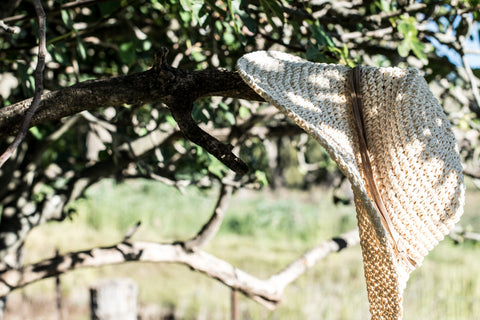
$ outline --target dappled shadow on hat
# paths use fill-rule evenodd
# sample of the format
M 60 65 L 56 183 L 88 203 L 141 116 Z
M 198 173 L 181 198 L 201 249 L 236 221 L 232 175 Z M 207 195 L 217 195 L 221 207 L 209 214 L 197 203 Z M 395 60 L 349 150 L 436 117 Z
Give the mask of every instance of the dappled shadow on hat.
M 363 97 L 364 125 L 375 180 L 394 228 L 401 238 L 407 253 L 420 265 L 425 255 L 438 244 L 458 220 L 462 212 L 464 193 L 462 169 L 454 135 L 442 109 L 430 91 L 426 82 L 415 69 L 361 67 L 361 93 Z M 414 268 L 393 251 L 375 208 L 365 187 L 357 134 L 353 117 L 348 80 L 352 69 L 344 66 L 313 63 L 284 53 L 260 51 L 245 55 L 238 62 L 238 69 L 243 79 L 259 94 L 274 105 L 320 142 L 350 181 L 354 192 L 372 318 L 400 319 L 402 295 L 409 275 Z

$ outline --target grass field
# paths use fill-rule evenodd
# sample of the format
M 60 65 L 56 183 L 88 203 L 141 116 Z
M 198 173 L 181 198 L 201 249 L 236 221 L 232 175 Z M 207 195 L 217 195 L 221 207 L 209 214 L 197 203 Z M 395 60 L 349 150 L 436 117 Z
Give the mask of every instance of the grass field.
M 57 248 L 62 252 L 112 244 L 120 240 L 126 231 L 138 221 L 143 221 L 133 240 L 163 241 L 184 240 L 194 235 L 210 215 L 216 200 L 216 190 L 205 192 L 190 187 L 184 196 L 176 190 L 156 183 L 137 182 L 116 186 L 110 181 L 91 189 L 88 199 L 78 203 L 78 213 L 69 221 L 45 225 L 31 233 L 26 246 L 25 261 L 32 261 L 51 256 Z M 354 227 L 356 223 L 353 207 L 335 207 L 331 202 L 331 194 L 326 190 L 317 189 L 309 192 L 285 191 L 238 192 L 234 195 L 220 232 L 205 250 L 261 278 L 267 277 L 316 244 Z M 89 319 L 88 306 L 88 288 L 100 278 L 131 277 L 139 284 L 139 301 L 142 306 L 173 311 L 179 319 L 230 319 L 230 290 L 216 281 L 181 266 L 149 263 L 130 263 L 123 265 L 76 271 L 61 277 L 65 319 Z M 368 306 L 362 268 L 360 246 L 329 256 L 287 288 L 283 303 L 274 311 L 269 311 L 244 297 L 239 298 L 239 319 L 368 319 Z M 420 269 L 413 272 L 405 293 L 405 319 L 445 320 L 460 319 L 479 319 L 480 308 L 480 246 L 474 243 L 455 244 L 448 238 L 432 251 Z M 54 280 L 45 280 L 12 294 L 8 302 L 6 319 L 56 319 L 54 300 Z M 480 231 L 480 192 L 470 190 L 468 194 L 465 214 L 460 224 L 468 229 Z

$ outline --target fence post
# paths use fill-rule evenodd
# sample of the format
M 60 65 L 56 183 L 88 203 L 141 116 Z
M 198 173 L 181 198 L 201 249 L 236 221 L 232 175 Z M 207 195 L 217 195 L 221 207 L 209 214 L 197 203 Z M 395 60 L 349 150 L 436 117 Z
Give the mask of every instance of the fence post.
M 237 320 L 238 310 L 238 291 L 234 289 L 232 289 L 231 292 L 231 320 Z
M 102 280 L 90 288 L 90 295 L 91 317 L 92 320 L 137 320 L 137 303 L 138 285 L 131 279 L 122 278 L 120 279 L 108 279 Z

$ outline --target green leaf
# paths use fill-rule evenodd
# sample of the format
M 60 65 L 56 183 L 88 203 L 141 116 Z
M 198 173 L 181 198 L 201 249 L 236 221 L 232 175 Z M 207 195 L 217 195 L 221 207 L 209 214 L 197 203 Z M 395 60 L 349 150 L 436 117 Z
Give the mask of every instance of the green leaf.
M 228 171 L 228 168 L 221 162 L 216 158 L 213 156 L 209 154 L 208 156 L 209 156 L 210 163 L 208 167 L 208 171 L 219 178 L 223 178 Z
M 260 184 L 262 186 L 267 186 L 269 184 L 268 181 L 267 177 L 265 173 L 265 172 L 258 170 L 255 171 L 255 176 L 257 180 Z
M 283 13 L 283 11 L 278 5 L 275 1 L 267 0 L 260 0 L 260 3 L 266 15 L 268 21 L 274 30 L 278 32 L 278 28 L 276 24 L 274 22 L 272 18 L 272 14 L 280 18 L 283 24 L 284 20 Z M 279 12 L 277 8 L 280 8 Z
M 177 122 L 175 120 L 172 115 L 168 114 L 169 115 L 166 115 L 165 119 L 167 123 L 171 125 L 173 127 L 177 126 Z
M 416 57 L 422 60 L 427 60 L 426 52 L 426 45 L 419 40 L 417 36 L 418 32 L 415 25 L 416 21 L 415 18 L 402 16 L 397 26 L 397 30 L 402 34 L 404 38 L 401 43 L 398 47 L 397 50 L 400 56 L 405 57 L 409 55 L 410 49 Z
M 22 90 L 25 96 L 32 96 L 34 92 L 34 87 L 35 83 L 34 78 L 30 73 L 30 70 L 29 66 L 23 63 L 18 63 L 17 72 L 18 70 L 18 75 L 20 79 Z
M 191 20 L 192 21 L 194 25 L 198 25 L 202 26 L 205 21 L 207 17 L 207 12 L 202 12 L 202 10 L 204 6 L 204 1 L 198 0 L 180 0 L 180 4 L 182 8 L 185 12 L 189 13 L 189 17 L 186 16 L 182 16 L 182 21 L 183 19 L 185 23 L 186 22 Z
M 333 40 L 325 31 L 322 25 L 321 26 L 317 20 L 314 24 L 311 24 L 312 36 L 317 42 L 318 45 L 331 47 L 335 47 L 335 44 Z
M 416 57 L 422 60 L 427 60 L 427 57 L 425 52 L 425 48 L 426 48 L 425 44 L 421 42 L 417 39 L 415 39 L 410 42 L 410 47 Z
M 404 39 L 398 47 L 397 50 L 400 56 L 403 57 L 407 57 L 409 53 L 410 49 L 409 41 L 408 39 Z
M 283 23 L 285 19 L 284 16 L 284 11 L 279 4 L 279 2 L 274 0 L 260 0 L 260 2 L 266 13 L 268 17 L 269 12 L 273 13 L 276 17 L 277 16 Z
M 238 111 L 239 115 L 242 119 L 246 119 L 250 115 L 250 111 L 247 107 L 243 106 L 240 106 L 239 110 Z
M 143 51 L 150 51 L 150 50 L 152 47 L 152 42 L 148 40 L 144 40 L 143 42 L 142 40 L 142 47 Z
M 192 48 L 191 53 L 192 58 L 197 62 L 201 62 L 206 60 L 207 57 L 204 54 L 202 48 L 197 47 L 193 47 L 195 48 Z
M 377 4 L 378 7 L 383 11 L 387 13 L 388 13 L 394 10 L 393 9 L 391 5 L 391 1 L 387 0 L 380 0 Z
M 50 44 L 47 48 L 48 51 L 52 56 L 54 60 L 55 61 L 63 65 L 68 63 L 68 58 L 65 53 L 66 51 L 65 43 L 60 42 L 54 45 Z
M 77 51 L 81 60 L 86 60 L 87 58 L 87 51 L 83 42 L 81 38 L 79 37 L 76 38 L 77 42 Z
M 234 115 L 232 114 L 234 113 L 229 112 L 225 112 L 224 115 L 225 119 L 229 122 L 230 125 L 235 125 L 236 121 L 236 119 Z
M 226 23 L 225 28 L 223 35 L 223 39 L 226 45 L 227 44 L 229 46 L 233 45 L 236 41 L 236 39 L 233 33 L 233 28 L 227 24 Z
M 402 18 L 402 21 L 398 24 L 397 28 L 400 33 L 402 33 L 405 38 L 409 38 L 416 37 L 418 33 L 418 32 L 414 24 L 415 23 L 415 19 L 411 17 L 407 18 Z
M 136 59 L 136 54 L 134 42 L 128 42 L 120 44 L 119 56 L 122 61 L 126 64 L 129 65 L 133 63 Z
M 233 1 L 235 3 L 235 7 L 233 6 L 232 1 L 232 0 L 227 0 L 227 7 L 228 7 L 231 18 L 234 24 L 234 28 L 236 33 L 240 33 L 238 23 L 236 17 L 236 13 L 238 10 L 239 5 L 238 1 Z M 238 6 L 237 4 L 238 2 Z
M 29 130 L 32 135 L 38 140 L 42 140 L 43 139 L 43 135 L 40 131 L 36 125 L 35 127 L 31 127 Z
M 205 105 L 204 105 L 200 103 L 194 103 L 192 112 L 192 116 L 195 121 L 205 123 L 209 121 L 210 117 L 207 111 L 206 110 L 210 108 L 206 108 Z
M 73 22 L 68 11 L 69 10 L 61 10 L 61 17 L 64 24 L 70 29 L 74 29 L 73 26 Z
M 229 110 L 229 106 L 224 102 L 219 102 L 218 105 L 221 109 L 227 111 Z

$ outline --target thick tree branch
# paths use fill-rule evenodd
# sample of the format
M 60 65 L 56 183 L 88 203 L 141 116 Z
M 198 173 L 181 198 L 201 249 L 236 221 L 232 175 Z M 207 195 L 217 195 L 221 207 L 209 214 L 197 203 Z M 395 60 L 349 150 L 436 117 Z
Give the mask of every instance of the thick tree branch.
M 205 274 L 242 293 L 270 309 L 274 309 L 281 300 L 284 288 L 319 261 L 331 253 L 339 251 L 359 243 L 357 230 L 353 230 L 333 239 L 324 242 L 317 247 L 307 252 L 280 272 L 272 276 L 267 280 L 261 280 L 202 250 L 190 251 L 185 249 L 181 243 L 164 244 L 149 242 L 132 242 L 124 241 L 113 246 L 74 252 L 44 260 L 37 263 L 25 266 L 20 270 L 14 269 L 6 270 L 0 274 L 0 297 L 6 296 L 12 291 L 40 280 L 56 276 L 69 271 L 89 267 L 97 267 L 107 265 L 118 264 L 130 261 L 174 263 L 184 264 L 194 270 Z
M 185 136 L 205 149 L 237 173 L 243 174 L 248 170 L 247 166 L 231 152 L 232 147 L 223 144 L 199 128 L 193 120 L 191 114 L 192 102 L 203 96 L 222 96 L 245 99 L 263 101 L 241 78 L 237 72 L 222 70 L 212 70 L 190 71 L 173 68 L 166 64 L 166 49 L 163 49 L 155 58 L 154 66 L 150 70 L 140 73 L 101 80 L 88 81 L 43 95 L 37 111 L 31 119 L 31 126 L 60 119 L 87 110 L 92 110 L 110 106 L 121 106 L 125 104 L 140 104 L 156 102 L 162 102 L 168 105 L 171 112 Z M 17 133 L 30 103 L 30 99 L 0 109 L 0 137 Z
M 237 72 L 222 70 L 187 71 L 173 68 L 163 70 L 157 73 L 153 69 L 140 73 L 106 79 L 86 81 L 69 87 L 44 94 L 37 111 L 32 118 L 31 126 L 49 122 L 87 110 L 94 110 L 110 106 L 121 106 L 125 104 L 136 104 L 172 101 L 171 91 L 183 84 L 191 89 L 192 100 L 204 96 L 221 96 L 263 101 L 248 85 L 244 83 Z M 32 99 L 28 99 L 0 109 L 0 137 L 15 134 L 19 130 L 21 122 Z
M 180 88 L 187 89 L 192 101 L 204 96 L 221 96 L 260 101 L 265 101 L 246 84 L 245 84 L 237 72 L 218 69 L 195 71 L 182 70 L 163 65 L 140 73 L 104 79 L 85 81 L 69 87 L 43 94 L 38 110 L 32 118 L 31 126 L 49 122 L 87 110 L 94 110 L 109 106 L 121 106 L 125 104 L 137 104 L 159 102 L 168 102 L 173 100 L 172 91 L 185 96 L 186 92 L 178 92 Z M 0 137 L 15 134 L 19 129 L 26 111 L 32 100 L 28 99 L 0 109 Z

